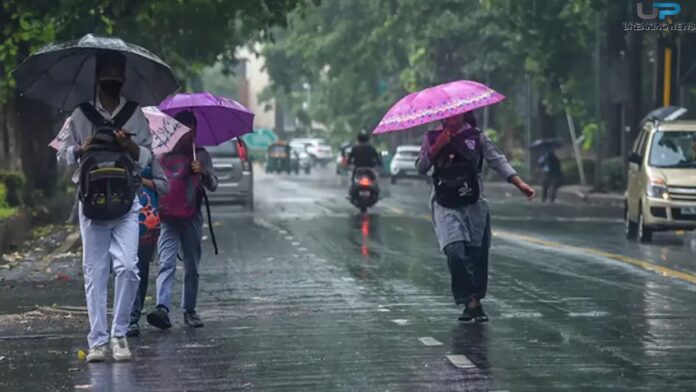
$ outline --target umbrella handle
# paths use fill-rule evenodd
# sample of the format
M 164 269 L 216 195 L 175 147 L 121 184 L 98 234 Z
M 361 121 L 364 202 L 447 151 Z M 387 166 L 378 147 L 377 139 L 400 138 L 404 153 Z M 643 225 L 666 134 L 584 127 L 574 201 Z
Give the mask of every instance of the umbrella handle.
M 196 153 L 196 147 L 194 142 L 193 145 L 193 160 L 195 161 L 197 160 Z

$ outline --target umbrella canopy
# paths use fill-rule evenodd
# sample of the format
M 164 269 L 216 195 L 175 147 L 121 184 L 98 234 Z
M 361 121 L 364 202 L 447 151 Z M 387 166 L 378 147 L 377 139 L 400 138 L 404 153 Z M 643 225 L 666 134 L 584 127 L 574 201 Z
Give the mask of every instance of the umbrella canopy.
M 148 121 L 150 130 L 153 138 L 152 143 L 152 149 L 155 155 L 160 156 L 172 151 L 176 144 L 182 136 L 191 130 L 168 115 L 162 112 L 156 107 L 146 107 L 142 109 L 144 114 Z M 62 144 L 69 134 L 69 125 L 72 117 L 68 117 L 65 122 L 59 133 L 49 145 L 56 150 L 60 150 Z
M 89 34 L 78 40 L 45 46 L 30 56 L 14 70 L 18 90 L 25 95 L 39 100 L 61 110 L 71 110 L 79 104 L 94 100 L 96 88 L 96 53 L 103 50 L 118 51 L 126 57 L 126 78 L 122 93 L 126 98 L 144 106 L 155 105 L 179 88 L 178 84 L 169 66 L 156 56 L 142 47 L 128 43 L 118 38 L 99 37 Z
M 159 105 L 160 110 L 172 116 L 183 111 L 192 111 L 196 117 L 197 125 L 196 144 L 200 146 L 216 146 L 236 137 L 253 132 L 253 126 L 254 114 L 239 103 L 229 98 L 219 97 L 207 92 L 202 93 L 178 94 L 168 98 Z
M 640 122 L 641 126 L 650 121 L 671 121 L 675 120 L 684 115 L 687 111 L 687 109 L 679 107 L 672 106 L 668 106 L 655 109 L 648 113 Z
M 549 138 L 545 139 L 539 139 L 535 141 L 531 144 L 529 148 L 534 149 L 543 147 L 554 148 L 560 148 L 563 144 L 559 139 L 553 138 Z
M 436 86 L 411 94 L 403 98 L 390 109 L 373 132 L 375 134 L 380 134 L 388 132 L 407 129 L 467 112 L 497 103 L 505 99 L 503 95 L 480 83 L 472 81 L 462 80 Z

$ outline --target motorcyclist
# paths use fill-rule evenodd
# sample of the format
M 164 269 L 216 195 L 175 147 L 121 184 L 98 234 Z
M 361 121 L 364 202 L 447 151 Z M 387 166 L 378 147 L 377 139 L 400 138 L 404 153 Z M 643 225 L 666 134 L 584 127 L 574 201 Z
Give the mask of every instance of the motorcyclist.
M 361 168 L 369 168 L 373 169 L 382 166 L 382 160 L 378 152 L 370 143 L 370 135 L 362 131 L 357 138 L 358 144 L 352 148 L 348 158 L 348 164 L 354 166 L 353 175 L 354 179 L 356 169 Z

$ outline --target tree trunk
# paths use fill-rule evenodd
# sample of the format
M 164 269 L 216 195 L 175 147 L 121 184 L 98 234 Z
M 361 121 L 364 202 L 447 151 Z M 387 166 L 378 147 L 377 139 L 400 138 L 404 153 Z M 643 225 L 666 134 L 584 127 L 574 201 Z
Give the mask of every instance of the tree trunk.
M 16 97 L 17 125 L 16 129 L 20 143 L 21 164 L 26 180 L 28 194 L 32 195 L 34 191 L 40 191 L 43 196 L 52 197 L 56 188 L 58 176 L 55 154 L 48 144 L 57 133 L 57 124 L 54 113 L 49 107 L 37 101 L 22 97 Z M 31 202 L 31 198 L 25 201 Z
M 14 171 L 20 169 L 19 144 L 17 137 L 14 99 L 10 98 L 4 103 L 0 105 L 0 169 Z

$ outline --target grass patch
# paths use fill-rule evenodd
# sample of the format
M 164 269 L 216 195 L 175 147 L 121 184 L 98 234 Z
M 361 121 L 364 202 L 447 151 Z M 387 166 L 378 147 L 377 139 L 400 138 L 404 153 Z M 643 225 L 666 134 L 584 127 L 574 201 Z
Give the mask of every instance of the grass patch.
M 9 208 L 0 208 L 0 220 L 14 216 L 17 212 L 17 208 L 11 208 L 7 207 Z
M 18 208 L 11 207 L 10 208 L 6 200 L 6 189 L 4 184 L 0 184 L 0 220 L 10 217 L 16 214 Z

